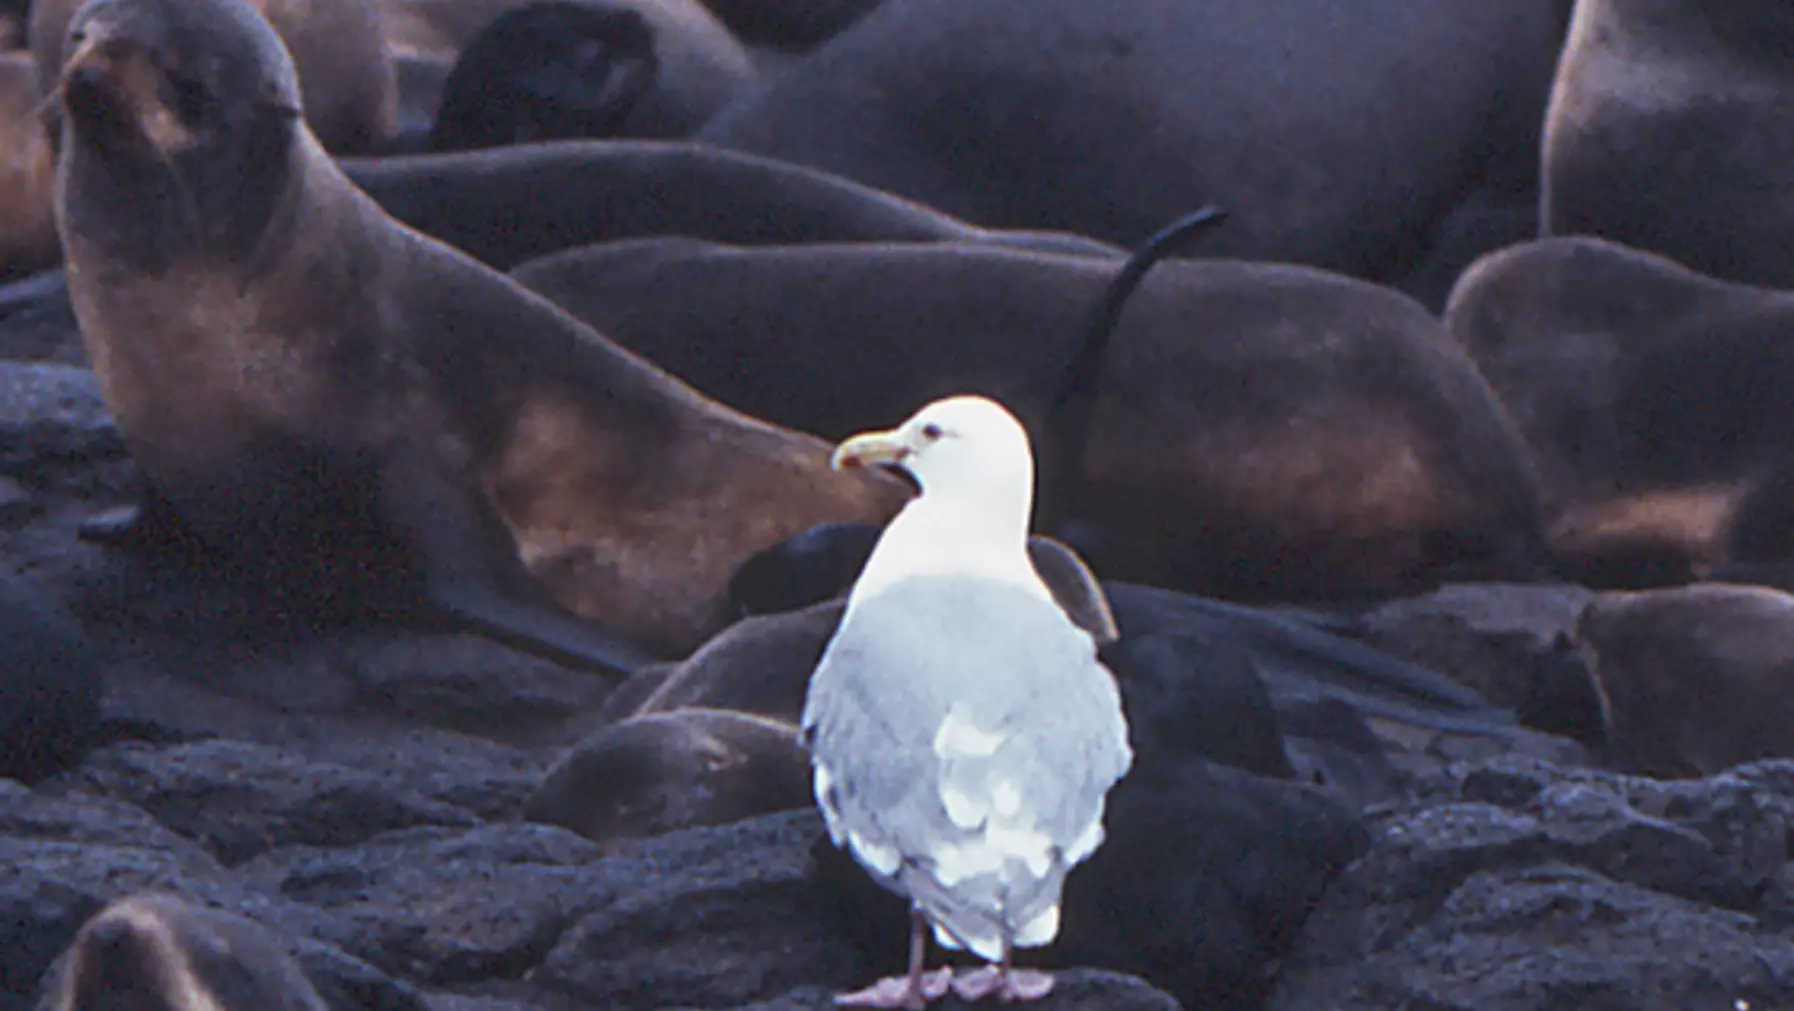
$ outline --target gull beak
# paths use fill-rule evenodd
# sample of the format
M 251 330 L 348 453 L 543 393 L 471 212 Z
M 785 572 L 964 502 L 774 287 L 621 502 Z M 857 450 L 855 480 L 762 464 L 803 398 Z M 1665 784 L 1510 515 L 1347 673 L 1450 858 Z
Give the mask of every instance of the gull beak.
M 832 468 L 838 470 L 884 464 L 899 467 L 913 452 L 900 430 L 885 431 L 864 433 L 853 436 L 841 443 L 833 453 L 830 463 Z

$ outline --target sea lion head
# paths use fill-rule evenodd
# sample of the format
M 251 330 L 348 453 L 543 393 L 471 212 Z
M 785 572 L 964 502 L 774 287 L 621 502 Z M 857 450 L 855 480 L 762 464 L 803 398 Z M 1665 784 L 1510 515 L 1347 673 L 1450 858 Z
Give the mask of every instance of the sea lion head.
M 66 242 L 74 236 L 137 269 L 154 270 L 182 257 L 239 258 L 252 251 L 298 178 L 305 140 L 298 79 L 292 58 L 269 23 L 243 0 L 90 0 L 70 22 L 59 86 L 63 118 L 59 173 L 59 218 Z

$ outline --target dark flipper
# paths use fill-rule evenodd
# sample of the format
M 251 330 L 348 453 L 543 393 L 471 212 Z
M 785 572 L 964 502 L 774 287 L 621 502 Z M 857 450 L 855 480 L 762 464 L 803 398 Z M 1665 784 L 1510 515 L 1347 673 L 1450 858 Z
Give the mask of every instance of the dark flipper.
M 478 634 L 519 650 L 580 669 L 626 677 L 656 658 L 595 622 L 573 615 L 545 596 L 517 557 L 516 545 L 484 507 L 450 482 L 431 473 L 386 474 L 381 496 L 388 520 L 400 528 L 410 541 L 423 583 L 423 597 L 449 627 Z
M 82 540 L 121 551 L 172 559 L 192 560 L 210 553 L 203 541 L 165 497 L 152 486 L 146 490 L 137 503 L 107 510 L 82 520 L 76 532 Z
M 431 582 L 428 597 L 453 627 L 489 638 L 512 648 L 574 668 L 592 670 L 611 676 L 626 677 L 656 660 L 652 656 L 601 627 L 552 605 L 511 596 L 492 584 L 463 577 Z
M 1153 266 L 1189 241 L 1225 221 L 1228 213 L 1211 205 L 1186 216 L 1151 236 L 1128 260 L 1107 287 L 1084 323 L 1084 339 L 1062 373 L 1047 413 L 1043 435 L 1036 450 L 1041 476 L 1035 528 L 1054 534 L 1081 510 L 1083 491 L 1083 462 L 1089 438 L 1089 424 L 1099 393 L 1105 353 L 1112 340 L 1123 307 Z

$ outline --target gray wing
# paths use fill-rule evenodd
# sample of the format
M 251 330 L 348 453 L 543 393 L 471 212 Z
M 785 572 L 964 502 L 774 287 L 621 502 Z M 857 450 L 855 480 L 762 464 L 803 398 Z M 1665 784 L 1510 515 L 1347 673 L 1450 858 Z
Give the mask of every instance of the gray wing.
M 1015 586 L 969 576 L 927 575 L 905 580 L 853 608 L 825 651 L 811 682 L 803 722 L 815 769 L 817 797 L 833 838 L 890 887 L 912 898 L 964 945 L 994 960 L 1005 940 L 1024 946 L 1049 942 L 1057 928 L 1057 905 L 1065 873 L 1100 844 L 1104 796 L 1132 761 L 1118 694 L 1088 635 L 1073 626 L 1058 607 Z

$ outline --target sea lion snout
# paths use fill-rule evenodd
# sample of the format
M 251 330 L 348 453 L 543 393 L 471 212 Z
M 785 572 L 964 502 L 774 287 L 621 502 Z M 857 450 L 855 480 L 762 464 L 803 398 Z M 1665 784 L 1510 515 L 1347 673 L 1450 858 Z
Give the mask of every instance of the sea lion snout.
M 63 67 L 61 82 L 64 108 L 77 130 L 92 141 L 117 143 L 141 137 L 166 153 L 188 147 L 197 139 L 189 123 L 198 119 L 196 92 L 184 78 L 170 71 L 153 42 L 136 38 L 129 28 L 90 16 L 71 30 L 69 41 L 75 48 Z

